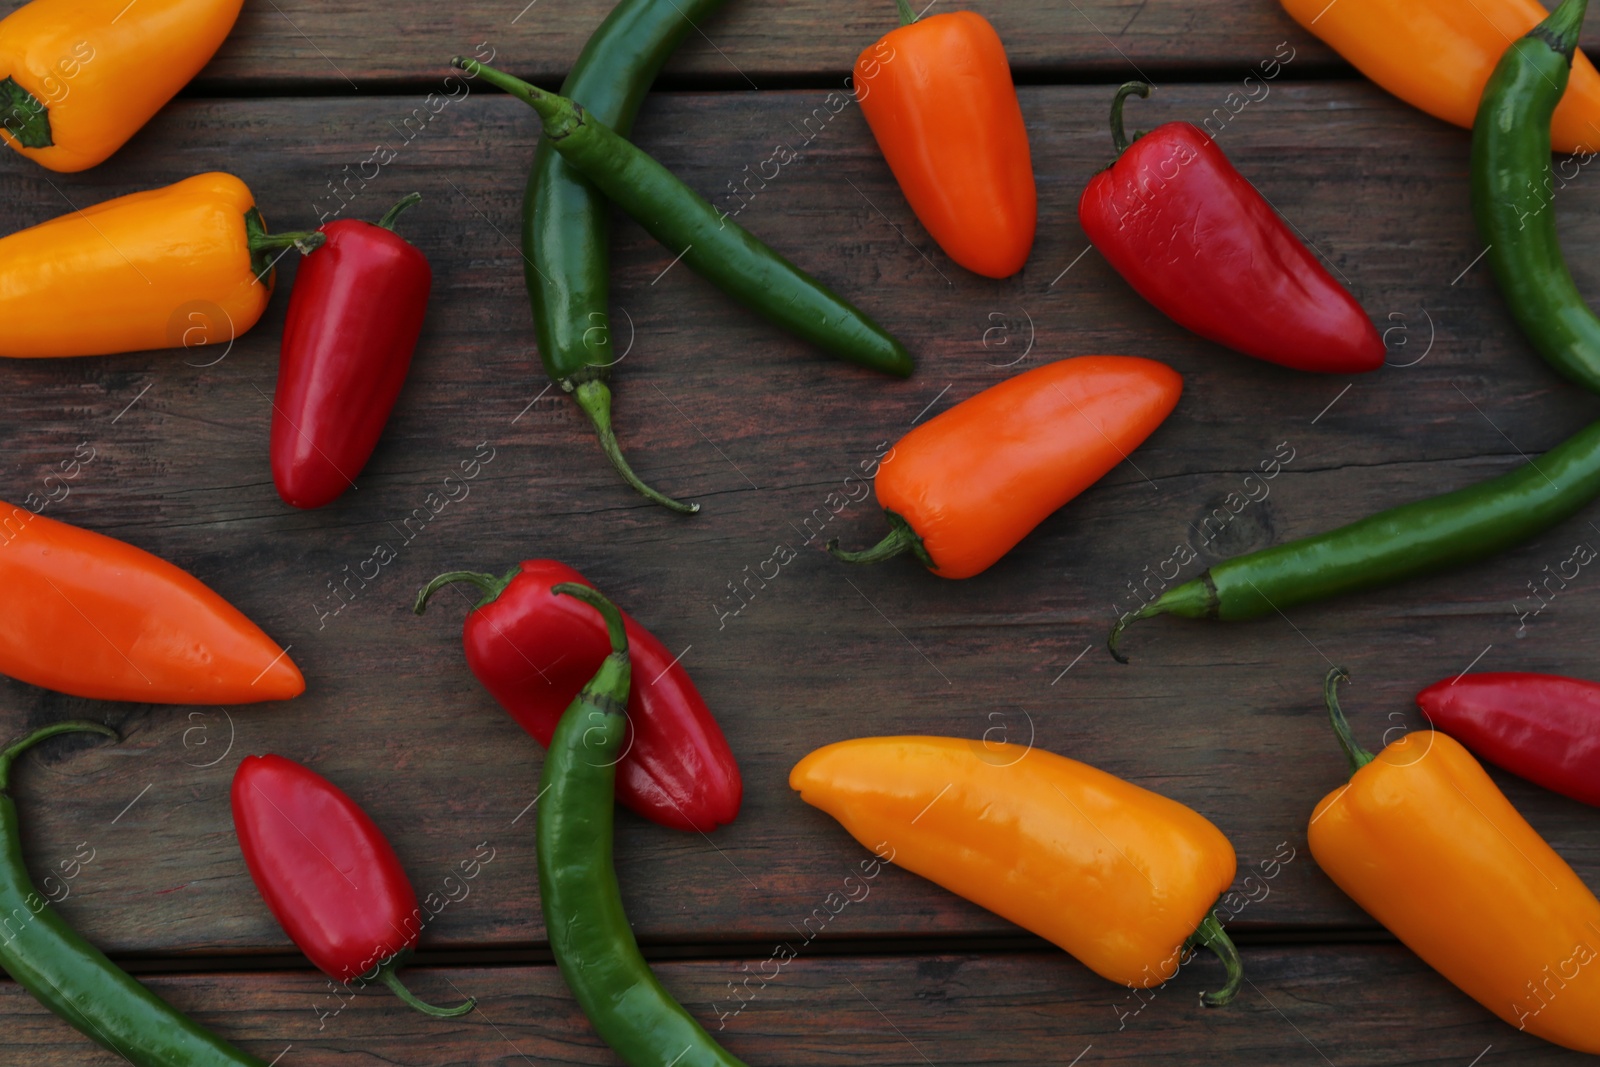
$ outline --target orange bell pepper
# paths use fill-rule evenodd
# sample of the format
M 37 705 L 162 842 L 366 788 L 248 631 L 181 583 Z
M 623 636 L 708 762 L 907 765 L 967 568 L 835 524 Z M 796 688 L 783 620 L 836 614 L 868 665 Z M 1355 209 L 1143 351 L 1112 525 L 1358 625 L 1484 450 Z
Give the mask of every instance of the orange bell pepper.
M 906 0 L 897 0 L 903 24 L 860 54 L 854 69 L 856 92 L 863 113 L 910 206 L 933 238 L 954 261 L 979 275 L 1007 278 L 1021 269 L 1031 249 L 1037 222 L 1037 197 L 1027 133 L 1003 45 L 990 23 L 975 12 L 959 11 L 916 20 Z
M 1222 958 L 1229 972 L 1226 987 L 1203 998 L 1214 1006 L 1228 1002 L 1243 982 L 1238 956 L 1211 910 L 1236 875 L 1236 855 L 1229 841 L 1212 823 L 1184 805 L 1071 759 L 1023 745 L 942 737 L 869 737 L 829 745 L 806 756 L 791 772 L 789 783 L 804 801 L 834 816 L 857 841 L 908 869 L 1052 942 L 1107 979 L 1134 988 L 1149 988 L 1173 978 L 1191 946 L 1203 942 Z
M 288 699 L 304 691 L 303 676 L 284 650 L 228 602 L 185 571 L 127 543 L 0 503 L 0 673 L 40 687 L 87 698 L 155 703 L 226 704 Z
M 1423 111 L 1464 128 L 1472 128 L 1486 82 L 1509 46 L 1550 14 L 1537 0 L 1335 0 L 1280 0 L 1286 11 L 1381 87 Z M 1567 153 L 1600 150 L 1600 74 L 1581 52 L 1575 56 L 1569 86 L 1551 121 L 1554 150 Z
M 34 0 L 0 20 L 0 136 L 14 149 L 52 171 L 74 172 L 93 167 L 113 154 L 206 65 L 228 35 L 243 5 L 240 0 Z
M 1182 377 L 1164 364 L 1134 356 L 1085 356 L 1055 362 L 1030 370 L 973 396 L 909 432 L 880 463 L 874 487 L 892 530 L 879 545 L 861 552 L 843 552 L 831 541 L 828 551 L 847 562 L 874 563 L 909 551 L 938 575 L 952 579 L 971 577 L 993 564 L 1051 514 L 1094 483 L 1136 449 L 1175 407 L 1182 389 Z
M 47 357 L 97 355 L 232 341 L 257 323 L 271 295 L 275 250 L 295 246 L 307 251 L 323 242 L 322 234 L 266 234 L 249 189 L 236 176 L 210 172 L 155 190 L 128 195 L 43 223 L 0 240 L 0 357 Z
M 1349 781 L 1317 804 L 1309 826 L 1309 845 L 1319 865 L 1340 888 L 1438 972 L 1506 1022 L 1561 1046 L 1600 1054 L 1600 901 L 1515 809 L 1471 754 L 1450 736 L 1430 730 L 1409 733 L 1374 756 L 1355 744 L 1334 689 L 1347 674 L 1335 667 L 1325 681 L 1325 697 L 1333 726 L 1354 770 Z

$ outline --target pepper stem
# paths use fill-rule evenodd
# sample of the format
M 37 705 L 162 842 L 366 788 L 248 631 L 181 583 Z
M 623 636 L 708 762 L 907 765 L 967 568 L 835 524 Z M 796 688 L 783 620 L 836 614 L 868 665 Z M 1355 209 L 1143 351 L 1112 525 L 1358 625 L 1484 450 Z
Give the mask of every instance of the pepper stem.
M 595 608 L 604 617 L 614 654 L 626 654 L 629 648 L 624 623 L 619 609 L 599 591 L 587 585 L 567 582 L 552 586 L 551 594 L 571 596 Z
M 1130 624 L 1160 614 L 1159 599 L 1149 603 L 1136 612 L 1124 615 L 1117 620 L 1109 634 L 1107 644 L 1109 652 L 1118 663 L 1127 664 L 1131 661 L 1121 652 L 1119 647 L 1122 634 Z
M 1351 765 L 1352 775 L 1375 759 L 1372 753 L 1361 748 L 1354 739 L 1350 725 L 1339 704 L 1336 690 L 1338 682 L 1350 680 L 1350 676 L 1347 670 L 1341 667 L 1334 667 L 1326 675 L 1324 685 L 1324 697 L 1334 731 Z
M 12 78 L 0 79 L 0 124 L 22 148 L 42 149 L 54 146 L 48 108 Z
M 458 1017 L 469 1013 L 476 1007 L 476 998 L 470 998 L 464 1003 L 451 1008 L 443 1008 L 432 1005 L 420 999 L 402 983 L 396 972 L 407 954 L 402 953 L 384 962 L 379 969 L 378 976 L 387 987 L 404 1003 L 423 1014 L 439 1018 L 449 1018 Z
M 23 752 L 45 740 L 61 734 L 79 732 L 92 732 L 116 739 L 120 739 L 118 732 L 110 727 L 96 723 L 78 720 L 71 720 L 42 727 L 0 752 L 0 793 L 9 788 L 9 776 L 13 763 Z
M 414 192 L 404 197 L 390 208 L 376 223 L 378 227 L 394 231 L 397 219 L 403 212 L 420 202 L 422 198 L 421 192 Z
M 483 572 L 460 571 L 445 572 L 437 576 L 421 589 L 413 605 L 413 613 L 422 615 L 431 596 L 439 589 L 451 583 L 463 581 L 475 584 L 485 595 L 474 607 L 482 607 L 494 601 L 521 572 L 521 567 L 516 567 L 500 578 Z
M 1151 85 L 1142 82 L 1132 81 L 1122 85 L 1117 91 L 1112 104 L 1110 114 L 1110 125 L 1115 149 L 1119 155 L 1129 147 L 1130 143 L 1125 131 L 1123 114 L 1126 98 L 1134 94 L 1147 99 L 1151 91 Z
M 288 232 L 277 234 L 269 234 L 258 208 L 251 207 L 244 216 L 252 270 L 258 282 L 270 274 L 277 259 L 272 253 L 295 247 L 305 256 L 318 248 L 327 240 L 323 232 Z
M 1227 980 L 1223 988 L 1215 992 L 1206 992 L 1199 995 L 1203 1005 L 1214 1007 L 1226 1006 L 1236 996 L 1244 980 L 1242 961 L 1236 947 L 1213 914 L 1207 914 L 1186 943 L 1186 947 L 1201 945 L 1215 953 L 1223 963 L 1226 970 Z
M 899 15 L 902 26 L 912 25 L 917 20 L 917 15 L 913 10 L 907 0 L 896 0 Z
M 1564 56 L 1570 64 L 1577 48 L 1588 0 L 1565 0 L 1561 5 L 1527 35 L 1542 40 L 1554 51 Z
M 486 82 L 519 99 L 534 109 L 541 118 L 546 134 L 554 139 L 566 136 L 575 127 L 582 124 L 582 109 L 572 101 L 560 95 L 547 92 L 517 78 L 470 58 L 457 56 L 450 63 L 473 77 L 482 76 Z
M 626 482 L 645 498 L 681 514 L 695 514 L 701 509 L 698 503 L 683 503 L 663 494 L 644 483 L 631 468 L 621 450 L 611 423 L 611 393 L 607 384 L 601 379 L 592 379 L 578 385 L 573 394 L 574 400 L 589 418 L 595 430 L 603 451 L 616 470 Z
M 861 551 L 849 551 L 840 549 L 838 539 L 831 539 L 825 546 L 830 555 L 844 562 L 856 564 L 875 564 L 894 558 L 908 551 L 912 552 L 924 566 L 934 570 L 939 569 L 924 546 L 921 538 L 901 516 L 886 510 L 885 514 L 891 526 L 890 533 L 875 546 Z

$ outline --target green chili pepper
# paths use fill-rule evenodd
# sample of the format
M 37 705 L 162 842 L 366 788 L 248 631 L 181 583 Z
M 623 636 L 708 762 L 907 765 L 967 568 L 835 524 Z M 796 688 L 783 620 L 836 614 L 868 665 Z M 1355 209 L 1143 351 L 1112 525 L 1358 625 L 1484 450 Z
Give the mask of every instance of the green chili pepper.
M 1114 657 L 1126 663 L 1116 646 L 1128 623 L 1163 614 L 1234 621 L 1259 617 L 1295 605 L 1391 584 L 1429 572 L 1476 561 L 1520 543 L 1571 516 L 1600 493 L 1600 422 L 1595 422 L 1534 461 L 1491 480 L 1447 494 L 1389 509 L 1335 530 L 1241 556 L 1216 565 L 1195 579 L 1172 589 L 1114 625 L 1108 644 Z
M 12 763 L 28 748 L 60 733 L 93 732 L 116 738 L 116 731 L 92 722 L 68 721 L 44 727 L 0 752 L 0 966 L 38 1000 L 94 1041 L 139 1067 L 267 1067 L 262 1060 L 235 1049 L 184 1016 L 128 975 L 67 925 L 31 883 L 23 860 L 17 808 L 8 791 Z
M 571 582 L 552 586 L 552 593 L 570 595 L 596 608 L 605 618 L 613 650 L 562 716 L 545 756 L 540 785 L 536 845 L 542 909 L 553 955 L 566 982 L 598 1033 L 632 1067 L 745 1067 L 725 1051 L 659 983 L 640 953 L 622 904 L 612 858 L 615 766 L 622 753 L 631 676 L 628 644 L 620 611 L 595 589 Z
M 541 117 L 546 138 L 563 157 L 689 266 L 739 300 L 800 337 L 846 360 L 904 377 L 913 371 L 912 358 L 900 343 L 857 308 L 809 276 L 693 192 L 649 155 L 639 150 L 572 100 L 544 91 L 472 59 L 457 57 L 452 63 L 529 104 Z
M 1479 233 L 1488 246 L 1486 256 L 1511 312 L 1536 350 L 1562 375 L 1594 392 L 1600 392 L 1600 319 L 1586 307 L 1563 258 L 1553 209 L 1554 187 L 1551 166 L 1551 118 L 1566 89 L 1588 0 L 1566 0 L 1549 17 L 1508 48 L 1486 86 L 1473 127 L 1471 187 Z
M 601 193 L 541 137 L 524 198 L 522 238 L 526 280 L 541 359 L 547 373 L 591 419 L 605 453 L 621 476 L 646 498 L 682 513 L 693 513 L 699 508 L 668 498 L 642 482 L 624 459 L 611 424 L 610 368 L 615 361 L 608 314 L 610 205 Z M 563 95 L 583 100 L 589 113 L 626 137 L 650 84 L 691 27 L 721 6 L 726 0 L 621 0 L 590 38 L 562 86 Z

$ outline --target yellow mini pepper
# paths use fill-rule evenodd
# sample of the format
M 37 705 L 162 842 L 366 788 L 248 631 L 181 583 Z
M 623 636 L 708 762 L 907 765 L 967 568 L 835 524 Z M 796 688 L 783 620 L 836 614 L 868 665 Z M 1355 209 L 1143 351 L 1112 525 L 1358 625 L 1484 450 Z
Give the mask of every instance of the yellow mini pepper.
M 1190 947 L 1203 943 L 1221 957 L 1229 971 L 1226 987 L 1202 998 L 1215 1006 L 1231 1001 L 1243 979 L 1238 954 L 1210 911 L 1236 875 L 1236 854 L 1226 837 L 1203 816 L 1174 801 L 1082 763 L 1027 746 L 943 737 L 869 737 L 832 744 L 807 755 L 791 772 L 789 783 L 805 801 L 833 815 L 862 845 L 1058 945 L 1104 978 L 1135 988 L 1150 988 L 1173 978 Z
M 1288 13 L 1305 28 L 1318 36 L 1376 84 L 1423 111 L 1470 130 L 1487 81 L 1510 44 L 1528 33 L 1550 13 L 1536 0 L 1333 0 L 1280 0 Z M 1555 150 L 1568 153 L 1600 150 L 1600 74 L 1582 53 L 1575 55 L 1569 87 L 1552 120 L 1552 140 Z
M 249 189 L 236 177 L 223 173 L 206 173 L 157 190 L 131 194 L 43 223 L 0 240 L 0 357 L 86 356 L 226 342 L 252 328 L 265 310 L 273 284 L 272 262 L 287 247 L 314 248 L 323 240 L 322 234 L 266 234 Z
M 122 146 L 209 62 L 230 31 L 242 6 L 242 0 L 32 0 L 0 21 L 0 137 L 18 151 L 54 172 L 75 172 L 96 166 Z
M 1600 901 L 1515 809 L 1473 756 L 1450 736 L 1431 730 L 1408 733 L 1375 756 L 1356 746 L 1334 690 L 1347 674 L 1335 667 L 1325 681 L 1325 697 L 1332 723 L 1355 771 L 1348 782 L 1319 802 L 1309 824 L 1309 846 L 1319 865 L 1341 889 L 1439 973 L 1511 1025 L 1562 1046 L 1600 1054 Z

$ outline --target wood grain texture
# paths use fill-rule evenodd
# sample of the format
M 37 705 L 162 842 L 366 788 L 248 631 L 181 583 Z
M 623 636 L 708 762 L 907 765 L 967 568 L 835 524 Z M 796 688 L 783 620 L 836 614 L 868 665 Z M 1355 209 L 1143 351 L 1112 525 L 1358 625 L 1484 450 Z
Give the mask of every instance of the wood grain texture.
M 1196 994 L 1221 975 L 1215 962 L 1197 961 L 1166 986 L 1136 997 L 1063 956 L 1049 953 L 794 959 L 765 985 L 751 981 L 743 1010 L 727 991 L 760 962 L 721 959 L 660 965 L 661 981 L 734 1053 L 752 1065 L 1121 1063 L 1188 1064 L 1204 1061 L 1271 1064 L 1468 1064 L 1487 1051 L 1493 1063 L 1528 1067 L 1585 1063 L 1588 1058 L 1543 1042 L 1502 1023 L 1399 947 L 1349 946 L 1339 950 L 1277 949 L 1247 952 L 1243 962 L 1252 978 L 1234 1003 L 1224 1009 L 1203 1009 Z M 441 999 L 476 995 L 481 1010 L 459 1020 L 427 1020 L 378 990 L 361 993 L 340 1009 L 318 978 L 300 973 L 175 976 L 148 979 L 153 989 L 248 1051 L 286 1067 L 314 1063 L 428 1065 L 620 1064 L 595 1036 L 552 967 L 410 970 L 412 987 Z M 109 1066 L 120 1060 L 96 1048 L 9 983 L 0 983 L 0 1010 L 8 1025 L 0 1061 L 4 1067 Z
M 200 93 L 272 92 L 315 85 L 338 95 L 370 92 L 381 84 L 439 82 L 447 75 L 450 55 L 487 41 L 514 72 L 546 82 L 560 81 L 612 4 L 612 0 L 494 0 L 373 7 L 358 0 L 248 0 L 231 36 L 194 85 Z M 1063 5 L 1027 5 L 976 0 L 958 5 L 930 4 L 929 13 L 965 8 L 980 12 L 997 27 L 1019 79 L 1120 80 L 1131 76 L 1165 81 L 1202 71 L 1212 76 L 1241 78 L 1288 41 L 1299 69 L 1324 71 L 1343 65 L 1337 56 L 1294 22 L 1275 1 L 1166 3 L 1143 0 L 1071 0 Z M 842 80 L 861 51 L 898 24 L 893 3 L 814 0 L 759 3 L 735 1 L 695 30 L 665 70 L 666 77 L 714 81 L 736 89 L 765 89 L 797 78 Z M 1584 43 L 1591 52 L 1600 51 L 1600 30 L 1591 30 Z M 0 0 L 0 13 L 21 5 L 15 0 Z
M 813 747 L 854 735 L 928 733 L 1026 740 L 1130 778 L 1197 808 L 1231 836 L 1246 872 L 1286 843 L 1298 856 L 1234 922 L 1259 928 L 1371 926 L 1321 874 L 1303 846 L 1314 802 L 1343 780 L 1343 761 L 1319 707 L 1320 680 L 1332 661 L 1354 671 L 1346 705 L 1365 744 L 1421 722 L 1410 695 L 1466 668 L 1552 670 L 1594 676 L 1600 578 L 1586 569 L 1538 615 L 1518 620 L 1532 582 L 1600 534 L 1594 508 L 1492 564 L 1232 627 L 1158 619 L 1129 632 L 1130 667 L 1113 664 L 1100 645 L 1131 590 L 1187 539 L 1208 562 L 1501 472 L 1577 430 L 1600 407 L 1551 373 L 1522 342 L 1481 264 L 1468 210 L 1467 136 L 1399 106 L 1365 83 L 1284 84 L 1228 120 L 1220 140 L 1240 168 L 1332 263 L 1389 336 L 1395 367 L 1355 381 L 1302 375 L 1232 355 L 1187 335 L 1143 304 L 1087 246 L 1075 219 L 1076 194 L 1109 156 L 1103 87 L 1028 88 L 1022 94 L 1042 197 L 1038 244 L 1024 273 L 1002 283 L 967 275 L 941 255 L 911 217 L 853 104 L 832 115 L 825 91 L 662 95 L 646 105 L 640 142 L 717 203 L 782 140 L 803 152 L 750 200 L 739 219 L 900 333 L 922 363 L 907 383 L 832 362 L 731 305 L 628 222 L 616 227 L 616 330 L 634 327 L 617 379 L 617 427 L 643 476 L 706 509 L 688 520 L 643 503 L 615 479 L 568 400 L 541 390 L 514 236 L 533 123 L 520 104 L 480 93 L 439 113 L 345 210 L 370 219 L 413 188 L 426 197 L 401 226 L 434 260 L 436 293 L 409 384 L 359 489 L 316 513 L 283 507 L 269 482 L 265 444 L 285 297 L 218 362 L 216 348 L 0 366 L 9 415 L 0 425 L 0 497 L 19 501 L 85 441 L 96 456 L 46 514 L 124 538 L 189 568 L 290 646 L 310 688 L 294 703 L 223 710 L 94 704 L 0 681 L 0 731 L 88 715 L 124 729 L 120 746 L 56 741 L 18 769 L 18 790 L 38 877 L 85 844 L 97 851 L 62 908 L 91 937 L 116 952 L 179 954 L 281 951 L 287 946 L 250 884 L 232 836 L 226 788 L 243 754 L 273 751 L 307 762 L 352 794 L 390 835 L 422 894 L 454 895 L 423 936 L 435 948 L 542 943 L 531 845 L 539 751 L 473 682 L 460 657 L 460 604 L 445 596 L 420 620 L 407 610 L 417 586 L 439 571 L 551 556 L 574 564 L 683 654 L 742 762 L 748 792 L 740 821 L 706 839 L 620 818 L 618 866 L 638 934 L 649 944 L 790 938 L 867 854 L 786 788 L 788 768 Z M 859 464 L 917 421 L 1039 361 L 1102 351 L 1166 359 L 1187 381 L 1180 408 L 1138 453 L 981 577 L 953 584 L 904 561 L 848 570 L 819 551 L 827 536 L 865 545 L 885 530 L 871 502 L 843 506 Z M 68 178 L 1 161 L 0 231 L 216 166 L 242 175 L 276 228 L 309 226 L 340 168 L 361 162 L 416 99 L 185 101 L 159 118 L 112 167 Z M 830 920 L 823 938 L 924 936 L 1006 930 L 1005 924 L 901 870 L 888 870 L 866 900 Z M 1600 885 L 1600 822 L 1593 811 L 1500 775 L 1510 797 L 1591 885 Z M 1557 202 L 1580 287 L 1599 298 L 1600 180 L 1582 173 Z M 1140 128 L 1224 108 L 1225 85 L 1169 86 L 1129 116 Z M 1198 528 L 1283 443 L 1294 454 L 1270 491 L 1203 539 Z M 481 446 L 494 452 L 464 498 L 429 516 L 424 501 Z M 337 612 L 331 589 L 382 543 L 397 557 Z M 444 882 L 485 843 L 495 857 L 471 882 Z M 766 582 L 753 577 L 781 544 L 798 555 Z
M 544 80 L 560 80 L 612 5 L 612 0 L 498 0 L 375 7 L 359 0 L 249 0 L 229 40 L 197 82 L 202 91 L 277 88 L 308 82 L 351 94 L 375 81 L 439 81 L 452 54 L 488 40 L 512 70 Z M 980 0 L 971 4 L 930 6 L 930 13 L 961 7 L 979 11 L 995 25 L 1020 76 L 1099 73 L 1110 80 L 1143 71 L 1154 78 L 1184 67 L 1249 68 L 1286 39 L 1303 48 L 1306 63 L 1328 66 L 1334 54 L 1297 26 L 1273 0 L 1179 4 L 1126 0 L 1079 0 L 1060 6 L 1009 4 Z M 899 23 L 893 3 L 816 0 L 756 3 L 734 2 L 696 28 L 666 69 L 668 75 L 715 79 L 744 88 L 770 88 L 762 81 L 847 74 L 859 53 Z M 13 0 L 0 0 L 0 12 L 19 5 Z

